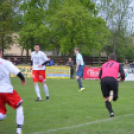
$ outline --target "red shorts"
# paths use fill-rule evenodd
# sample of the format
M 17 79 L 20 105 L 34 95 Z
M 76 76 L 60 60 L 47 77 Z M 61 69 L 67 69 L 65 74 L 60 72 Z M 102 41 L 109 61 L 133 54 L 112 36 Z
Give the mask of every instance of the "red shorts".
M 33 70 L 32 72 L 33 82 L 39 82 L 44 83 L 42 82 L 46 81 L 45 70 Z
M 20 106 L 18 105 L 23 102 L 19 95 L 18 94 L 14 89 L 13 92 L 14 93 L 0 93 L 0 113 L 5 114 L 6 114 L 6 110 L 7 112 L 6 107 L 6 103 L 12 107 L 12 108 L 16 109 L 18 107 L 16 106 Z

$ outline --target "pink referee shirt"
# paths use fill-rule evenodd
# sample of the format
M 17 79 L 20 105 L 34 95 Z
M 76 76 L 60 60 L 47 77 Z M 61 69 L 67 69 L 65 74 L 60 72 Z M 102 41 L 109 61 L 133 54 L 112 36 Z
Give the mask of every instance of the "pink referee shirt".
M 102 72 L 101 79 L 105 77 L 114 77 L 117 81 L 119 70 L 119 63 L 113 60 L 111 60 L 107 62 L 102 65 Z

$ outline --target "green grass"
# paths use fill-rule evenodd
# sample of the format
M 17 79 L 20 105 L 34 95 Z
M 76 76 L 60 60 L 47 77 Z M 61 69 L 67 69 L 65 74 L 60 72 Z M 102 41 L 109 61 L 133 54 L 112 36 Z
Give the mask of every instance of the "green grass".
M 122 116 L 125 115 L 134 114 L 134 82 L 127 82 L 120 84 L 119 93 L 119 99 L 117 102 L 113 102 L 113 108 L 115 113 L 115 117 L 109 120 L 109 114 L 106 108 L 105 109 L 105 104 L 101 93 L 99 81 L 89 81 L 87 80 L 83 81 L 83 85 L 87 89 L 82 92 L 78 92 L 78 86 L 75 80 L 60 80 L 48 79 L 47 82 L 50 92 L 50 100 L 48 103 L 45 99 L 45 94 L 43 89 L 41 85 L 40 86 L 43 101 L 39 102 L 35 102 L 36 96 L 33 86 L 33 83 L 31 79 L 27 79 L 27 86 L 22 86 L 18 78 L 12 78 L 12 82 L 14 86 L 14 89 L 16 89 L 21 97 L 22 97 L 24 101 L 23 105 L 24 107 L 25 121 L 23 128 L 23 133 L 26 134 L 134 134 L 134 115 L 126 116 Z M 16 111 L 11 108 L 12 107 L 7 106 L 7 116 L 5 120 L 0 123 L 0 134 L 15 134 L 16 128 L 15 117 Z M 84 124 L 88 122 L 93 122 L 92 124 Z M 82 124 L 84 126 L 76 126 Z M 64 128 L 66 127 L 73 127 L 71 128 Z M 64 129 L 58 129 L 62 127 Z M 99 120 L 105 120 L 107 121 L 102 121 Z M 96 121 L 100 121 L 100 122 L 94 122 Z

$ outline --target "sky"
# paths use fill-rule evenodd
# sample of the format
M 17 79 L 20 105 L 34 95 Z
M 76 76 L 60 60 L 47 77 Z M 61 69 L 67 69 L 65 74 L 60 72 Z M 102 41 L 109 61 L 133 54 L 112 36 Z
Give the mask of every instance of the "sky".
M 131 4 L 130 5 L 131 8 L 132 6 L 133 10 L 131 21 L 130 19 L 129 22 L 128 22 L 130 26 L 130 30 L 131 28 L 133 33 L 134 32 L 134 0 L 133 0 Z

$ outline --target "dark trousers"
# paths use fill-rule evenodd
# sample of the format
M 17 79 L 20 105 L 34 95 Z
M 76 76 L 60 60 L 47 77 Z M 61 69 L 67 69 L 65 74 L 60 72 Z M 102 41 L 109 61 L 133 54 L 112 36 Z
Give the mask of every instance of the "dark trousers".
M 73 67 L 70 71 L 71 77 L 72 78 L 74 78 L 74 69 Z

